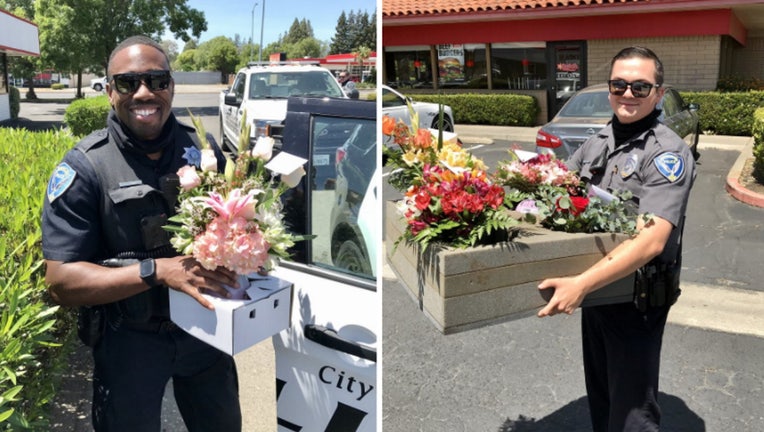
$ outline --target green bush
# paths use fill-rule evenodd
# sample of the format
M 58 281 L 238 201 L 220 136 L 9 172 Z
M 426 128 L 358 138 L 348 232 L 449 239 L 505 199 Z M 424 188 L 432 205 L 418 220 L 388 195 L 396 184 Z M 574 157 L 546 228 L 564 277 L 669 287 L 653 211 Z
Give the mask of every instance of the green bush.
M 17 119 L 20 111 L 20 92 L 18 88 L 11 86 L 10 88 L 9 95 L 10 109 L 11 119 Z
M 753 176 L 759 184 L 764 184 L 764 108 L 758 108 L 753 115 L 753 119 L 752 136 L 754 140 L 753 154 L 754 158 L 753 167 Z
M 429 102 L 448 105 L 452 108 L 456 123 L 469 124 L 478 124 L 512 126 L 534 126 L 539 107 L 535 99 L 531 96 L 511 94 L 476 94 L 472 93 L 454 94 L 418 94 L 410 95 L 415 101 Z
M 71 130 L 73 135 L 81 137 L 87 135 L 96 130 L 102 129 L 106 127 L 106 121 L 108 113 L 111 108 L 108 96 L 104 95 L 98 97 L 75 100 L 67 107 L 64 116 L 64 121 Z
M 76 141 L 67 131 L 32 132 L 22 129 L 0 128 L 0 186 L 0 200 L 3 204 L 3 216 L 0 220 L 0 320 L 0 430 L 48 430 L 46 410 L 55 393 L 55 387 L 64 363 L 64 351 L 59 342 L 68 340 L 73 336 L 74 321 L 72 312 L 52 305 L 46 291 L 42 261 L 40 216 L 46 185 L 56 163 Z
M 686 103 L 696 103 L 700 105 L 699 118 L 701 132 L 721 135 L 744 136 L 751 136 L 753 124 L 753 113 L 758 108 L 764 106 L 764 91 L 752 91 L 750 92 L 732 92 L 728 93 L 712 92 L 681 92 L 682 97 Z
M 60 83 L 55 83 L 51 85 L 51 89 L 54 90 L 61 90 L 66 88 L 66 86 L 64 84 Z

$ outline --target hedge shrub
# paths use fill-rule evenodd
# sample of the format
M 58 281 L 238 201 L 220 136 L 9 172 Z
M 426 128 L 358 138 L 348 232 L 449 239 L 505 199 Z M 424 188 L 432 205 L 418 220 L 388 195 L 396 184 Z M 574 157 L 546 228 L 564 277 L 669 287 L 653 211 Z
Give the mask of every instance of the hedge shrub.
M 686 103 L 696 103 L 700 105 L 699 120 L 701 131 L 718 135 L 751 136 L 753 124 L 753 113 L 758 108 L 764 106 L 764 91 L 752 91 L 750 92 L 733 92 L 729 93 L 711 92 L 681 92 L 682 97 Z
M 504 94 L 484 94 L 465 93 L 461 94 L 420 94 L 412 95 L 412 99 L 418 101 L 436 103 L 448 105 L 453 109 L 455 123 L 513 126 L 534 126 L 539 107 L 534 98 L 526 95 Z
M 64 115 L 64 121 L 71 131 L 74 136 L 85 136 L 96 130 L 102 129 L 106 127 L 106 121 L 108 113 L 111 108 L 108 96 L 102 95 L 97 97 L 74 100 L 67 108 Z
M 753 167 L 753 176 L 758 183 L 764 184 L 764 108 L 758 108 L 753 115 L 753 119 L 752 136 L 754 140 L 753 153 L 754 158 Z
M 73 336 L 74 320 L 71 310 L 60 310 L 49 301 L 45 285 L 42 261 L 40 216 L 46 185 L 55 165 L 65 152 L 75 144 L 75 139 L 67 131 L 31 132 L 24 129 L 0 128 L 0 200 L 3 204 L 3 216 L 0 221 L 0 430 L 48 430 L 46 406 L 53 398 L 57 381 L 65 361 L 65 352 L 59 342 L 68 340 Z

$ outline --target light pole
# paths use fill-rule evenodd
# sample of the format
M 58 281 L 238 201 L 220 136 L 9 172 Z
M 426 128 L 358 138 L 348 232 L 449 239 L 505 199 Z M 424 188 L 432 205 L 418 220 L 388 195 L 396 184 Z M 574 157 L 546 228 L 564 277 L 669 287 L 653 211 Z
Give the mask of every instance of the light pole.
M 258 4 L 259 3 L 255 2 L 252 9 L 252 16 L 251 33 L 251 37 L 250 41 L 252 50 L 250 54 L 250 62 L 253 61 L 254 49 L 254 15 L 255 9 Z
M 263 39 L 264 20 L 265 6 L 265 0 L 263 0 L 262 15 L 261 22 L 260 43 L 258 61 L 260 62 L 262 61 Z

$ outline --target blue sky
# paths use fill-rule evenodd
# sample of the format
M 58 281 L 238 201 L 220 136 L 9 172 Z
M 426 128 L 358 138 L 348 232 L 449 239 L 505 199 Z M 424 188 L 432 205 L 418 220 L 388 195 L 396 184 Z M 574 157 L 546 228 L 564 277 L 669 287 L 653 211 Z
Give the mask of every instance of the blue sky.
M 301 21 L 305 19 L 310 22 L 317 39 L 329 43 L 334 35 L 338 19 L 343 11 L 348 14 L 352 11 L 364 11 L 373 14 L 376 8 L 376 0 L 225 0 L 188 0 L 188 6 L 203 11 L 207 21 L 208 30 L 201 35 L 200 42 L 204 42 L 218 36 L 226 36 L 232 38 L 238 33 L 244 42 L 250 38 L 252 31 L 252 8 L 257 3 L 254 13 L 254 41 L 259 45 L 263 8 L 263 2 L 265 2 L 265 10 L 263 32 L 263 45 L 266 46 L 276 40 L 288 31 L 295 18 Z M 182 40 L 179 44 L 179 50 L 182 50 Z

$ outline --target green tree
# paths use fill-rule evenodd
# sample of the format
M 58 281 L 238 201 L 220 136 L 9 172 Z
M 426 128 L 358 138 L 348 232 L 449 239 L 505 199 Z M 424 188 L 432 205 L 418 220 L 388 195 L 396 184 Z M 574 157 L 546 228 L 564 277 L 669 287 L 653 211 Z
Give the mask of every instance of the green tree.
M 198 50 L 194 49 L 189 50 L 185 50 L 177 56 L 175 61 L 172 66 L 173 70 L 182 71 L 196 71 L 200 69 L 197 63 L 196 59 L 198 54 Z
M 330 45 L 329 54 L 335 54 L 349 53 L 359 46 L 376 47 L 376 13 L 370 17 L 368 13 L 360 11 L 355 12 L 351 11 L 348 15 L 343 11 L 338 19 L 335 34 Z
M 345 12 L 343 11 L 338 19 L 335 30 L 335 34 L 330 45 L 329 54 L 340 54 L 349 52 L 353 47 L 349 45 L 348 36 L 351 31 Z
M 227 75 L 234 72 L 239 59 L 237 48 L 233 41 L 229 38 L 224 36 L 218 36 L 200 45 L 199 50 L 202 54 L 203 61 L 202 66 L 205 70 L 221 71 L 221 82 L 225 84 Z
M 282 38 L 282 42 L 288 44 L 293 44 L 299 42 L 304 39 L 310 38 L 314 38 L 314 33 L 311 25 L 309 21 L 304 18 L 300 21 L 295 18 L 287 34 Z
M 168 56 L 170 60 L 171 64 L 175 61 L 179 54 L 177 42 L 171 39 L 165 39 L 160 42 L 160 44 L 164 49 Z

